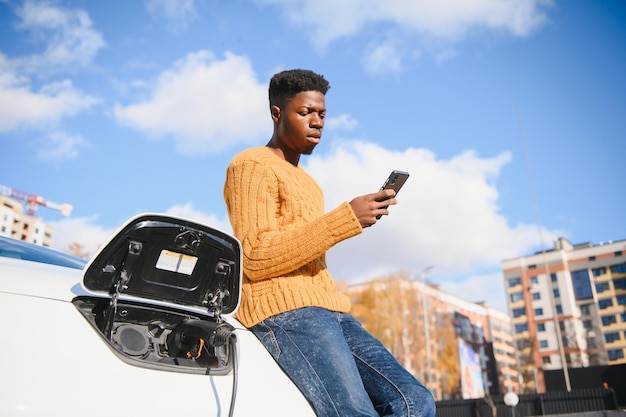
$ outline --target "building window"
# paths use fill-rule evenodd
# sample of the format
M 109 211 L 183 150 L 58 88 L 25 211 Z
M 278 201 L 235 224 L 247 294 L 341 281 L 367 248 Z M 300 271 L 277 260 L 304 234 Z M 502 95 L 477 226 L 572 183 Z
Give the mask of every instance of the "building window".
M 617 279 L 613 280 L 613 284 L 615 289 L 626 289 L 626 278 L 621 278 L 623 279 Z
M 540 348 L 547 348 L 548 346 L 548 341 L 546 340 L 542 340 L 539 342 Z
M 553 290 L 553 296 L 556 298 L 560 297 L 560 292 L 558 288 Z
M 624 358 L 624 354 L 623 349 L 613 349 L 607 351 L 609 360 L 611 360 L 611 361 L 620 359 Z
M 596 277 L 606 274 L 606 267 L 599 267 L 601 268 L 597 268 L 593 269 L 593 275 Z
M 626 263 L 622 263 L 624 264 L 615 265 L 611 266 L 610 269 L 612 273 L 626 273 Z
M 530 284 L 538 284 L 538 278 L 537 276 L 534 276 L 530 277 Z
M 622 313 L 621 312 L 620 318 L 621 316 L 621 321 L 624 322 L 626 322 L 626 312 Z
M 584 320 L 583 323 L 583 327 L 588 330 L 592 329 L 593 328 L 593 324 L 592 320 Z
M 608 298 L 610 299 L 604 299 L 598 300 L 598 306 L 600 310 L 606 309 L 613 306 L 613 302 L 612 299 Z
M 581 305 L 580 308 L 581 314 L 584 315 L 589 315 L 590 313 L 590 305 Z
M 561 314 L 563 313 L 563 309 L 561 304 L 557 304 L 556 306 L 556 310 L 557 314 Z
M 508 282 L 509 287 L 514 287 L 518 285 L 521 285 L 521 277 L 513 277 L 515 278 L 510 278 Z
M 593 298 L 593 296 L 588 270 L 584 268 L 584 270 L 575 271 L 571 271 L 571 277 L 574 289 L 575 298 L 578 300 L 580 299 Z
M 557 275 L 555 273 L 551 273 L 550 275 L 551 279 L 552 282 L 556 282 L 557 280 Z
M 545 324 L 543 323 L 541 323 L 537 325 L 537 330 L 538 332 L 542 332 L 545 331 Z
M 515 292 L 517 293 L 512 293 L 510 296 L 510 298 L 512 302 L 516 302 L 523 299 L 523 293 L 521 292 Z
M 587 339 L 587 347 L 590 348 L 596 348 L 597 346 L 596 339 L 595 337 L 591 337 Z
M 617 303 L 619 305 L 626 305 L 626 295 L 620 295 L 616 297 Z
M 551 364 L 551 358 L 550 356 L 546 356 L 542 358 L 542 362 L 544 365 Z
M 540 300 L 541 298 L 541 294 L 538 292 L 534 292 L 536 293 L 532 293 L 532 299 L 535 300 Z
M 528 330 L 528 324 L 526 323 L 522 323 L 524 324 L 516 324 L 515 327 L 515 333 L 521 333 Z
M 603 282 L 605 283 L 598 283 L 595 285 L 597 294 L 598 293 L 601 293 L 610 289 L 609 286 L 608 282 Z
M 606 316 L 602 316 L 601 321 L 602 319 L 602 325 L 604 326 L 608 326 L 617 322 L 616 320 L 616 316 L 614 315 L 608 315 Z
M 589 256 L 588 259 L 590 261 L 594 261 L 596 260 L 596 256 Z
M 623 252 L 624 251 L 619 250 L 621 251 L 618 251 L 614 252 L 614 256 L 617 257 L 622 256 Z
M 605 342 L 608 343 L 612 343 L 612 342 L 620 340 L 620 334 L 617 332 L 611 332 L 605 334 Z
M 535 316 L 542 316 L 543 314 L 543 309 L 541 308 L 537 308 L 533 311 L 535 312 Z
M 526 314 L 526 311 L 524 307 L 521 308 L 513 309 L 513 317 L 516 318 L 527 315 Z

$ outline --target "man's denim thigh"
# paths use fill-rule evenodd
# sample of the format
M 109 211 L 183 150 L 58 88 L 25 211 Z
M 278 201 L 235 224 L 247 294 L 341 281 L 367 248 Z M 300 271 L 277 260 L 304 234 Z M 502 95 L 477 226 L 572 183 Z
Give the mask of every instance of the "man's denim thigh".
M 299 388 L 312 405 L 318 417 L 378 416 L 364 387 L 359 370 L 344 336 L 339 319 L 340 315 L 321 308 L 307 307 L 273 316 L 254 326 L 250 329 L 259 339 L 285 372 Z
M 390 416 L 435 417 L 435 403 L 432 394 L 411 374 L 406 370 L 384 346 L 381 342 L 365 330 L 358 321 L 348 314 L 340 314 L 340 320 L 344 336 L 354 357 L 365 388 L 379 415 Z

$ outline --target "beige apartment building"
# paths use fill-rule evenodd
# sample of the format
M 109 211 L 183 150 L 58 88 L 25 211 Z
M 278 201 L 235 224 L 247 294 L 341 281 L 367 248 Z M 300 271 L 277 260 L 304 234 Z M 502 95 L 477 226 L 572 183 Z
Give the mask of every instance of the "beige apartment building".
M 626 240 L 595 245 L 589 243 L 573 245 L 564 238 L 559 238 L 552 249 L 513 259 L 501 261 L 509 310 L 513 325 L 516 349 L 522 375 L 524 392 L 545 392 L 545 387 L 543 370 L 563 369 L 565 378 L 569 368 L 626 363 Z
M 55 229 L 44 223 L 41 217 L 28 215 L 24 213 L 24 204 L 18 200 L 0 194 L 0 235 L 49 247 L 53 244 Z

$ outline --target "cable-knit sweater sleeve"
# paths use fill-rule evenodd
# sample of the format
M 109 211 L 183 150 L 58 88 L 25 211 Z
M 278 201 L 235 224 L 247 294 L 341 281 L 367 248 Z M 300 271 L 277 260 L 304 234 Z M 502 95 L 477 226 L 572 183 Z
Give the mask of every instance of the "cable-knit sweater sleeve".
M 234 233 L 241 241 L 243 250 L 245 274 L 250 281 L 254 281 L 286 276 L 320 257 L 324 258 L 325 252 L 336 244 L 363 231 L 348 202 L 344 203 L 328 213 L 324 213 L 322 192 L 314 181 L 301 168 L 292 166 L 272 154 L 267 157 L 269 161 L 277 164 L 267 164 L 264 158 L 256 159 L 235 159 L 228 168 L 224 190 L 224 195 Z

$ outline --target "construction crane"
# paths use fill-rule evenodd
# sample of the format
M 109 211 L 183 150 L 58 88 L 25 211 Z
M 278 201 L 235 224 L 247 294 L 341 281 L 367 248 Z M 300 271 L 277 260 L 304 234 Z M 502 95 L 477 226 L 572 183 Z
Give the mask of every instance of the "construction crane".
M 14 189 L 8 186 L 0 185 L 0 194 L 3 195 L 26 202 L 28 213 L 28 215 L 33 216 L 35 215 L 38 206 L 42 206 L 60 211 L 61 215 L 65 217 L 69 216 L 73 208 L 72 205 L 66 203 L 62 204 L 57 204 L 47 200 L 41 196 Z

